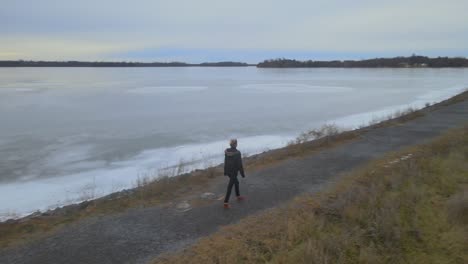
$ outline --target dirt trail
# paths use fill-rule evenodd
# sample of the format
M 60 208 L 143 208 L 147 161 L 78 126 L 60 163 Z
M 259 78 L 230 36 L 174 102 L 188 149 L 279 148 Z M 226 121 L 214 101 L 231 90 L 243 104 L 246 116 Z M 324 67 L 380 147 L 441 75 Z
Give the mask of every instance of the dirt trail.
M 233 201 L 231 210 L 222 210 L 222 201 L 214 199 L 201 202 L 191 197 L 187 197 L 187 201 L 192 207 L 185 210 L 184 204 L 175 204 L 170 207 L 159 207 L 132 209 L 122 213 L 101 217 L 93 217 L 75 223 L 44 239 L 13 248 L 0 250 L 0 263 L 100 263 L 144 263 L 161 253 L 176 250 L 191 244 L 199 238 L 214 232 L 221 226 L 233 223 L 246 216 L 278 205 L 303 192 L 314 192 L 333 182 L 337 175 L 391 151 L 430 140 L 448 129 L 460 126 L 468 121 L 468 101 L 464 101 L 440 108 L 430 113 L 401 125 L 379 128 L 369 131 L 355 141 L 299 159 L 285 160 L 273 166 L 253 172 L 247 172 L 248 179 L 241 179 L 241 192 L 247 196 L 249 200 L 239 203 Z M 215 199 L 224 194 L 226 183 L 221 175 L 207 191 L 215 193 Z

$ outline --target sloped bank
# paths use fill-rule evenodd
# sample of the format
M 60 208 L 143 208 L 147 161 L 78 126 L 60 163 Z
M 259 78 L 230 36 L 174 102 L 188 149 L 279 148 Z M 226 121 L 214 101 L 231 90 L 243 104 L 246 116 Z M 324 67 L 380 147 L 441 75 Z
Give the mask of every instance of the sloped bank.
M 413 147 L 397 153 L 390 154 L 385 158 L 374 161 L 342 179 L 330 189 L 315 195 L 305 195 L 297 198 L 286 206 L 248 217 L 238 224 L 225 227 L 213 235 L 202 239 L 194 245 L 178 254 L 162 256 L 152 263 L 350 263 L 467 263 L 468 259 L 468 124 L 463 128 L 450 131 L 429 144 Z

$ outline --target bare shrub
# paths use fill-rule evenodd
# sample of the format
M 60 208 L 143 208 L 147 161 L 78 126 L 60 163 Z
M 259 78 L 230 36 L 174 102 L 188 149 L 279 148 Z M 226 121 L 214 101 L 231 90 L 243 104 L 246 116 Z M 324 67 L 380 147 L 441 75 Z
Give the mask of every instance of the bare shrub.
M 295 144 L 299 144 L 304 143 L 309 141 L 326 137 L 329 137 L 334 136 L 338 134 L 344 130 L 342 129 L 341 129 L 337 126 L 334 124 L 326 124 L 321 127 L 317 129 L 313 129 L 309 131 L 301 133 L 297 138 L 290 142 L 289 141 L 289 145 Z
M 86 201 L 95 199 L 97 196 L 97 191 L 96 193 L 97 188 L 96 181 L 95 183 L 95 178 L 93 178 L 93 181 L 85 185 L 81 188 L 80 193 L 78 200 L 81 201 Z
M 152 177 L 148 175 L 144 175 L 140 176 L 140 174 L 137 178 L 135 186 L 137 188 L 142 187 L 148 184 L 152 181 L 153 181 Z
M 393 120 L 396 120 L 404 122 L 405 121 L 410 120 L 418 116 L 419 116 L 423 115 L 421 113 L 417 114 L 418 112 L 417 110 L 412 107 L 408 107 L 408 108 L 402 110 L 402 109 L 397 110 L 394 112 L 382 117 L 373 117 L 368 123 L 369 126 L 377 125 L 378 124 Z
M 179 162 L 176 166 L 176 175 L 179 175 L 185 172 L 186 166 L 189 164 L 186 162 L 182 159 L 181 158 Z

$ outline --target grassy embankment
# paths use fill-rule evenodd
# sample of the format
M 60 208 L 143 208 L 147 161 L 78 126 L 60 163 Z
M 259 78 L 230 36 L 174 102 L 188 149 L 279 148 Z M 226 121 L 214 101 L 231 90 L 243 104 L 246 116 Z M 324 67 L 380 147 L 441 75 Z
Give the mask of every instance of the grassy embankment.
M 63 227 L 86 217 L 104 215 L 121 212 L 133 207 L 145 207 L 157 205 L 163 205 L 168 202 L 192 194 L 206 191 L 206 186 L 214 182 L 218 176 L 222 174 L 221 166 L 218 166 L 175 177 L 162 177 L 156 180 L 142 179 L 136 188 L 128 192 L 117 193 L 103 198 L 82 203 L 78 205 L 68 206 L 62 209 L 21 220 L 0 223 L 0 248 L 39 238 Z M 468 91 L 450 99 L 422 110 L 402 112 L 389 116 L 387 120 L 380 122 L 376 121 L 361 129 L 340 133 L 330 126 L 304 133 L 294 142 L 284 148 L 274 150 L 247 158 L 245 162 L 248 170 L 253 170 L 274 164 L 283 160 L 308 155 L 357 139 L 367 131 L 375 128 L 400 124 L 422 116 L 441 107 L 468 99 Z M 316 136 L 325 136 L 320 139 L 312 141 L 306 141 Z
M 372 162 L 345 177 L 328 191 L 312 196 L 308 195 L 299 197 L 284 207 L 270 210 L 261 214 L 249 217 L 234 225 L 225 227 L 213 235 L 203 239 L 190 248 L 176 255 L 161 257 L 153 263 L 357 263 L 468 263 L 468 123 L 464 128 L 451 131 L 429 144 L 410 148 L 402 152 L 390 154 L 385 158 Z

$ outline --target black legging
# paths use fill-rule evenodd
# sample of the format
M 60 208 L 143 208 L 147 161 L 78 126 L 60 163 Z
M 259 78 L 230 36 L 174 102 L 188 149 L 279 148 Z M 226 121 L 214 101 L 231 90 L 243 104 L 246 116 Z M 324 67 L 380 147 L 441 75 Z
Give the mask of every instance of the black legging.
M 240 196 L 239 186 L 239 182 L 237 178 L 237 176 L 229 176 L 230 180 L 227 189 L 227 191 L 224 202 L 227 203 L 229 202 L 229 197 L 230 199 L 231 191 L 234 184 L 235 186 L 235 188 L 236 196 Z

